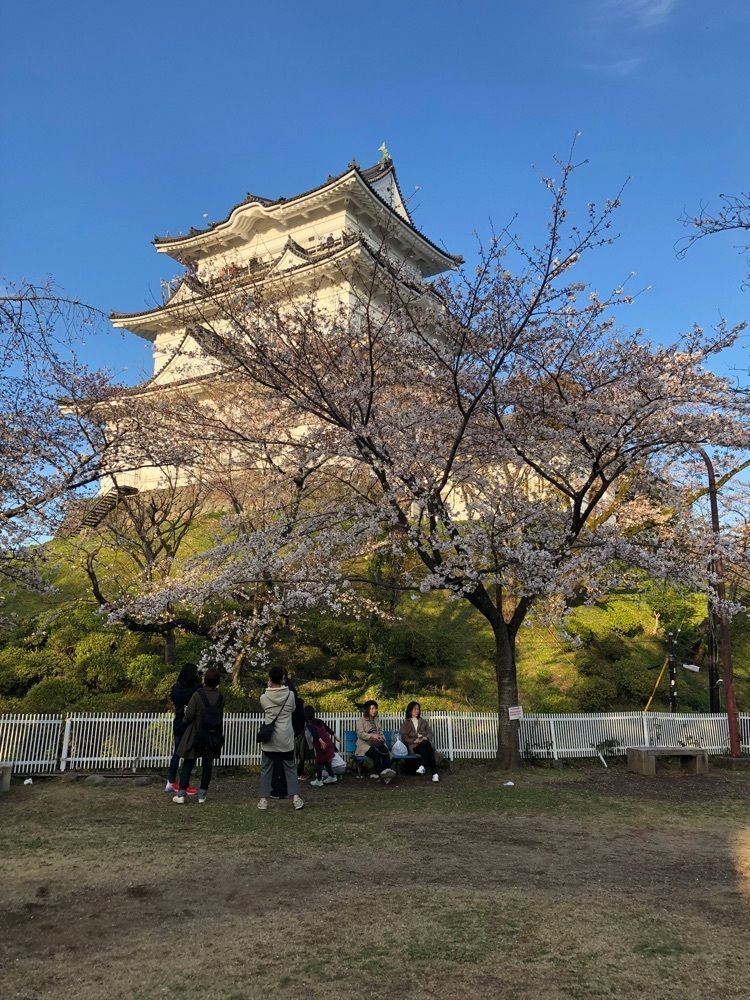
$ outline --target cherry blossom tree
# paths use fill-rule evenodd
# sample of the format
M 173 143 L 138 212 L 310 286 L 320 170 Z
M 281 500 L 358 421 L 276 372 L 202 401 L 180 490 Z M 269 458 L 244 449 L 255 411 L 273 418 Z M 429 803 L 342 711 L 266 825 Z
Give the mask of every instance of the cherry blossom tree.
M 94 598 L 102 611 L 110 614 L 127 605 L 132 597 L 161 584 L 180 571 L 180 565 L 197 546 L 194 537 L 208 498 L 205 482 L 193 475 L 189 483 L 181 483 L 178 470 L 173 467 L 160 468 L 159 488 L 142 492 L 119 487 L 117 474 L 111 477 L 117 496 L 115 505 L 95 527 L 79 529 L 71 535 L 68 545 L 84 570 Z M 211 636 L 210 626 L 170 605 L 159 620 L 146 621 L 131 617 L 123 610 L 118 620 L 130 630 L 164 636 L 164 663 L 173 665 L 175 657 L 175 631 L 179 629 L 207 638 Z
M 750 191 L 737 194 L 720 194 L 719 199 L 719 208 L 714 211 L 702 204 L 697 214 L 684 214 L 681 220 L 692 232 L 678 243 L 678 255 L 682 256 L 698 241 L 706 237 L 730 232 L 739 233 L 742 241 L 739 247 L 740 252 L 747 253 L 749 248 L 748 237 L 750 230 Z
M 91 368 L 80 359 L 84 347 L 103 331 L 106 317 L 101 311 L 67 295 L 50 280 L 40 284 L 0 282 L 0 575 L 16 584 L 42 586 L 39 564 L 44 557 L 43 541 L 56 534 L 75 505 L 93 496 L 101 481 L 154 462 L 156 456 L 172 462 L 179 460 L 181 443 L 160 435 L 159 421 L 154 421 L 154 404 L 126 394 L 107 370 Z
M 218 428 L 221 451 L 241 449 L 256 472 L 253 514 L 240 508 L 227 523 L 224 541 L 196 560 L 183 577 L 143 598 L 136 612 L 148 617 L 176 599 L 196 607 L 263 587 L 263 602 L 254 610 L 254 630 L 231 629 L 231 643 L 264 642 L 273 619 L 321 603 L 337 609 L 351 607 L 363 555 L 386 551 L 417 560 L 402 586 L 423 593 L 437 589 L 471 604 L 493 629 L 498 697 L 498 762 L 509 767 L 517 756 L 517 736 L 507 709 L 519 703 L 515 643 L 520 628 L 535 614 L 560 617 L 571 598 L 605 593 L 633 567 L 698 586 L 707 579 L 715 542 L 686 503 L 684 455 L 695 444 L 736 451 L 747 447 L 748 423 L 743 401 L 710 367 L 714 357 L 735 342 L 740 329 L 692 330 L 667 347 L 652 344 L 639 332 L 624 335 L 614 325 L 614 309 L 628 298 L 620 287 L 602 298 L 573 277 L 593 249 L 607 242 L 618 199 L 588 210 L 581 226 L 569 220 L 566 204 L 575 166 L 571 159 L 558 164 L 561 177 L 544 181 L 552 203 L 546 239 L 528 249 L 509 230 L 492 237 L 475 270 L 425 291 L 380 247 L 369 262 L 346 274 L 357 299 L 336 310 L 322 295 L 258 285 L 217 296 L 210 286 L 198 291 L 186 315 L 194 337 L 221 369 L 215 401 L 203 407 L 202 421 Z M 731 531 L 720 542 L 731 548 Z
M 96 309 L 67 296 L 49 281 L 43 284 L 0 282 L 0 571 L 15 580 L 34 581 L 34 563 L 39 550 L 32 547 L 39 538 L 52 534 L 62 518 L 66 499 L 96 485 L 102 473 L 110 436 L 97 413 L 97 406 L 112 393 L 109 374 L 89 369 L 78 359 L 77 348 L 83 338 L 92 334 L 104 316 Z

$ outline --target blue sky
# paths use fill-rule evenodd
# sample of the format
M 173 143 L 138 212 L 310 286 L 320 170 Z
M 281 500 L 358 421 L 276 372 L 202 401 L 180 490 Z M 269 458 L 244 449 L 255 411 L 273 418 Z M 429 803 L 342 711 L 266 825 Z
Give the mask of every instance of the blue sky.
M 655 339 L 666 340 L 695 322 L 709 327 L 722 314 L 734 322 L 750 316 L 750 294 L 740 288 L 747 269 L 732 235 L 700 243 L 681 261 L 674 254 L 683 210 L 716 203 L 719 192 L 747 191 L 750 156 L 749 9 L 745 0 L 599 0 L 470 2 L 284 3 L 129 0 L 115 4 L 91 0 L 0 0 L 3 57 L 0 67 L 0 219 L 0 274 L 12 279 L 52 276 L 71 293 L 110 311 L 144 309 L 179 267 L 149 246 L 152 235 L 178 232 L 220 217 L 249 191 L 273 197 L 293 194 L 343 170 L 352 157 L 369 166 L 386 140 L 419 228 L 453 252 L 472 257 L 475 231 L 483 233 L 517 215 L 515 228 L 530 238 L 540 235 L 546 202 L 538 177 L 580 130 L 579 153 L 590 161 L 575 183 L 579 202 L 611 196 L 630 177 L 618 223 L 619 243 L 601 254 L 589 274 L 604 290 L 636 271 L 632 289 L 650 287 L 622 317 L 623 324 L 644 326 Z M 98 359 L 134 382 L 149 365 L 145 342 L 114 332 L 99 345 Z

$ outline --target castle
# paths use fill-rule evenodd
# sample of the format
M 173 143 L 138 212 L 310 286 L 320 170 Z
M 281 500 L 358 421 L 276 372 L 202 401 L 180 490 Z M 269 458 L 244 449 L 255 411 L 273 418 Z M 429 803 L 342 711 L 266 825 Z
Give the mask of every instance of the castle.
M 456 266 L 461 259 L 448 253 L 417 229 L 402 195 L 393 162 L 384 147 L 377 164 L 363 170 L 353 160 L 344 172 L 298 195 L 273 199 L 250 194 L 232 208 L 224 219 L 183 235 L 154 237 L 157 252 L 166 254 L 184 267 L 184 273 L 170 285 L 164 304 L 135 313 L 112 312 L 112 325 L 144 338 L 153 344 L 153 371 L 148 381 L 135 392 L 181 388 L 187 391 L 198 381 L 216 373 L 216 367 L 190 335 L 192 308 L 196 303 L 196 286 L 201 286 L 200 307 L 206 309 L 206 288 L 211 299 L 244 283 L 271 288 L 281 282 L 299 297 L 313 289 L 340 305 L 354 294 L 353 277 L 357 270 L 367 266 L 385 278 L 385 270 L 418 295 L 430 294 L 428 279 Z M 118 478 L 118 488 L 141 491 L 158 487 L 158 470 L 145 468 Z M 107 493 L 114 504 L 112 483 L 104 482 L 99 507 Z

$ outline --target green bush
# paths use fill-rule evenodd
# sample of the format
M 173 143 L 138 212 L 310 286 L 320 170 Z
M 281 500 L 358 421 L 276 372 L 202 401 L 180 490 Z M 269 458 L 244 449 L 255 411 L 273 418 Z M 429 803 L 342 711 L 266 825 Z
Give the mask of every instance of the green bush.
M 176 661 L 175 666 L 178 671 L 181 666 L 190 663 L 198 663 L 206 648 L 210 644 L 208 640 L 199 636 L 189 635 L 178 636 L 176 640 Z
M 168 676 L 170 687 L 174 682 L 176 675 L 173 667 L 165 665 L 163 659 L 154 654 L 141 653 L 128 660 L 124 670 L 128 680 L 135 688 L 143 692 L 154 692 L 159 682 L 163 677 Z
M 161 704 L 166 704 L 170 703 L 170 695 L 171 689 L 176 680 L 177 673 L 173 671 L 162 676 L 155 685 L 153 691 L 153 697 Z
M 103 691 L 113 691 L 122 685 L 125 678 L 124 666 L 117 656 L 117 642 L 109 632 L 102 632 L 88 635 L 77 641 L 74 652 L 75 663 L 88 682 Z
M 0 693 L 11 693 L 22 694 L 34 684 L 47 676 L 60 676 L 65 665 L 54 651 L 29 649 L 19 646 L 8 646 L 0 651 Z
M 608 602 L 606 609 L 607 621 L 610 629 L 617 634 L 630 637 L 640 634 L 644 631 L 643 624 L 643 617 L 638 608 L 631 602 L 626 602 L 622 600 L 613 600 Z
M 608 711 L 615 702 L 617 695 L 617 686 L 611 679 L 592 675 L 581 679 L 576 686 L 577 699 L 580 706 L 580 711 L 589 712 Z
M 60 712 L 81 706 L 86 702 L 88 693 L 86 688 L 77 682 L 61 678 L 45 678 L 31 688 L 26 694 L 22 701 L 24 711 L 32 713 L 47 713 Z
M 326 618 L 320 618 L 316 624 L 316 633 L 317 643 L 330 655 L 337 655 L 348 652 L 364 653 L 368 645 L 368 628 L 367 623 L 359 621 L 349 622 Z

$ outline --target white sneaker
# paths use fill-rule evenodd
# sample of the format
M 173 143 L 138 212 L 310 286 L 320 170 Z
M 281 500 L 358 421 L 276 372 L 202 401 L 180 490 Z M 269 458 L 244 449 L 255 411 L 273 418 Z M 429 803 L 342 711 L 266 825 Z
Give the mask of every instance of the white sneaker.
M 370 774 L 370 778 L 376 780 L 380 779 L 380 774 L 376 773 L 377 772 L 373 772 Z
M 315 779 L 309 782 L 312 787 L 323 787 L 324 783 L 325 782 L 321 779 Z
M 432 782 L 439 782 L 440 778 L 438 773 L 434 773 L 432 776 Z
M 186 800 L 184 794 L 178 794 L 173 797 L 172 802 L 179 804 L 184 804 Z
M 338 779 L 336 776 L 328 776 L 322 780 L 324 784 L 328 784 L 337 783 Z
M 391 768 L 385 768 L 381 773 L 381 777 L 389 780 L 396 776 L 396 771 Z
M 259 799 L 257 806 L 258 810 L 268 810 L 268 800 L 264 797 Z
M 424 775 L 426 772 L 424 765 L 420 765 L 415 772 L 419 775 Z
M 297 810 L 304 808 L 304 801 L 299 795 L 295 795 L 293 798 L 294 809 Z

